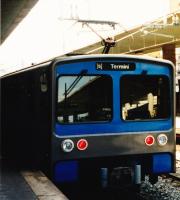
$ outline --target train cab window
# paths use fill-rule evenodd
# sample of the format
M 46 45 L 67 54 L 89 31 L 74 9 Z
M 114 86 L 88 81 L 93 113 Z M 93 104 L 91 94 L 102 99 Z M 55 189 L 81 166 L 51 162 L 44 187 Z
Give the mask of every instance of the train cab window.
M 112 80 L 110 76 L 103 75 L 99 76 L 81 75 L 63 75 L 58 78 L 57 106 L 57 118 L 58 122 L 63 123 L 85 123 L 105 121 L 110 121 L 112 117 Z
M 167 76 L 139 75 L 126 75 L 121 78 L 120 82 L 121 92 L 121 111 L 122 119 L 125 120 L 145 120 L 164 119 L 169 117 L 170 111 L 170 97 L 169 84 L 169 80 Z

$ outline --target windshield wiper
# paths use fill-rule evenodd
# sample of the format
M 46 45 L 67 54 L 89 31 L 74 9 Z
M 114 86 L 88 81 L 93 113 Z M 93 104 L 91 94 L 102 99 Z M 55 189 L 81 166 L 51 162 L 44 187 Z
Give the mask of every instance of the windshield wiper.
M 69 87 L 70 88 L 66 88 L 66 84 L 65 87 L 65 93 L 64 94 L 66 98 L 67 96 L 74 88 L 79 82 L 83 76 L 83 75 L 87 74 L 87 71 L 89 70 L 82 70 L 77 77 L 72 83 Z

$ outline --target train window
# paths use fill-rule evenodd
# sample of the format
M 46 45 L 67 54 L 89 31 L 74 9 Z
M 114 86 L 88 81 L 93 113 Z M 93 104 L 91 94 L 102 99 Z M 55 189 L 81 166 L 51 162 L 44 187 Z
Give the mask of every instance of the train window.
M 106 121 L 110 121 L 112 117 L 112 80 L 110 76 L 102 75 L 103 76 L 78 75 L 80 76 L 70 75 L 63 75 L 58 78 L 57 107 L 57 120 L 61 123 L 82 123 L 91 122 Z
M 121 110 L 122 118 L 125 120 L 143 120 L 164 119 L 168 117 L 169 117 L 170 111 L 170 100 L 169 81 L 167 76 L 161 76 L 135 75 L 126 75 L 121 78 L 120 84 L 121 88 Z

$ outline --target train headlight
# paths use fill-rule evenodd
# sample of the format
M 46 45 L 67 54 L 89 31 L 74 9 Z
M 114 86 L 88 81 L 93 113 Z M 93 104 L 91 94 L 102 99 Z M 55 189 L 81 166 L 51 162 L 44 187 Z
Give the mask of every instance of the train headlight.
M 162 146 L 166 145 L 168 140 L 167 136 L 164 134 L 160 134 L 159 136 L 158 134 L 157 140 L 159 145 Z
M 73 150 L 74 146 L 74 142 L 73 141 L 69 139 L 64 139 L 66 140 L 62 141 L 61 146 L 63 151 L 66 152 L 71 152 Z
M 153 136 L 152 135 L 148 135 L 145 139 L 145 144 L 149 146 L 153 145 L 155 140 Z

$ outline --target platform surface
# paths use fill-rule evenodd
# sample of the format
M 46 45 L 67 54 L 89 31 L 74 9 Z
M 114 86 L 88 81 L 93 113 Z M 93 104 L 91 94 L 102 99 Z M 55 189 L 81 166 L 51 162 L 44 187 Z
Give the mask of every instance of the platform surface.
M 36 170 L 28 170 L 23 171 L 22 169 L 18 169 L 17 167 L 12 165 L 12 163 L 5 161 L 0 160 L 0 200 L 68 200 L 68 199 L 52 182 L 49 178 L 45 176 L 43 172 Z
M 4 162 L 3 163 L 1 159 L 0 164 L 0 200 L 37 200 L 36 196 L 21 174 L 16 168 L 9 166 L 9 164 Z

